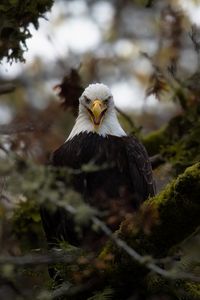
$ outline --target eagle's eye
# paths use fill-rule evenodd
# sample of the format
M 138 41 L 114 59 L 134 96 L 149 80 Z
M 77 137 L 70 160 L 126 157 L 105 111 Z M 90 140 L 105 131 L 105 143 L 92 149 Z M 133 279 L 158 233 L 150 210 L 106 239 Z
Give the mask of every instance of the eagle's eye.
M 111 96 L 110 96 L 104 100 L 104 103 L 107 104 L 108 104 L 108 103 L 111 98 Z
M 86 104 L 90 104 L 91 101 L 88 97 L 84 96 L 84 97 Z

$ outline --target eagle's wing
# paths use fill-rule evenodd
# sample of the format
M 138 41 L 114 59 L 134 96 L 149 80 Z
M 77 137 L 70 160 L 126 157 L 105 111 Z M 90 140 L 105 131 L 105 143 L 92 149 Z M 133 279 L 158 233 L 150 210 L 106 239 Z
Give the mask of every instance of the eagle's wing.
M 50 158 L 50 164 L 56 167 L 67 166 L 69 165 L 70 160 L 68 158 L 69 154 L 70 147 L 68 142 L 66 142 L 53 152 Z M 70 153 L 74 153 L 73 152 L 73 151 L 70 151 Z M 72 154 L 70 155 L 70 159 L 71 157 Z
M 64 240 L 69 242 L 75 245 L 77 242 L 76 237 L 73 230 L 74 226 L 72 219 L 70 214 L 65 211 L 62 207 L 58 207 L 54 210 L 49 209 L 46 205 L 41 205 L 40 209 L 40 213 L 43 226 L 46 236 L 49 248 L 55 247 L 60 241 Z M 65 143 L 58 148 L 58 149 L 53 152 L 49 160 L 49 165 L 56 167 L 62 167 L 70 165 L 70 159 L 68 154 L 69 150 L 69 143 Z M 65 181 L 65 178 L 62 178 L 62 175 L 58 175 L 59 180 Z M 57 176 L 56 172 L 54 176 Z
M 136 196 L 139 203 L 140 203 L 145 200 L 150 196 L 154 196 L 155 194 L 155 186 L 152 173 L 152 169 L 150 161 L 147 152 L 145 148 L 135 137 L 131 136 L 129 136 L 126 145 L 127 156 L 130 174 L 132 181 L 133 186 L 136 193 Z

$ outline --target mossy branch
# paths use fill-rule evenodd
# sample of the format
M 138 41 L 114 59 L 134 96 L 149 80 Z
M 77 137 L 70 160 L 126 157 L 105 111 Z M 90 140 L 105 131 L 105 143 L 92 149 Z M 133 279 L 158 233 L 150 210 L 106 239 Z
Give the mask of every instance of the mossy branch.
M 177 175 L 181 173 L 189 166 L 194 164 L 200 160 L 200 142 L 199 138 L 200 132 L 200 110 L 199 106 L 194 106 L 189 109 L 183 114 L 177 116 L 171 119 L 168 125 L 162 127 L 156 131 L 154 131 L 143 138 L 142 141 L 146 148 L 150 156 L 160 153 L 164 159 L 172 164 Z
M 157 212 L 158 218 L 152 227 L 150 234 L 145 234 L 142 228 L 138 228 L 137 224 L 133 222 L 132 226 L 127 227 L 126 220 L 121 226 L 119 236 L 129 241 L 135 249 L 142 249 L 143 253 L 150 253 L 158 258 L 166 255 L 172 246 L 182 241 L 194 231 L 200 223 L 199 219 L 200 211 L 199 201 L 200 193 L 200 163 L 198 163 L 193 166 L 186 169 L 187 170 L 175 180 L 168 184 L 162 192 L 156 196 L 146 201 L 141 208 L 141 211 L 145 211 L 151 207 Z

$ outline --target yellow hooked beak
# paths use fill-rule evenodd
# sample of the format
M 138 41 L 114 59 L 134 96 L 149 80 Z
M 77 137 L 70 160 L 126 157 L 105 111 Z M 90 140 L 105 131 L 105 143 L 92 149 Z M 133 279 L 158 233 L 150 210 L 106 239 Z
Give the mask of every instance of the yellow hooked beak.
M 107 109 L 107 105 L 101 101 L 97 99 L 92 103 L 91 108 L 87 110 L 89 111 L 93 124 L 94 123 L 95 126 L 99 126 L 102 120 Z

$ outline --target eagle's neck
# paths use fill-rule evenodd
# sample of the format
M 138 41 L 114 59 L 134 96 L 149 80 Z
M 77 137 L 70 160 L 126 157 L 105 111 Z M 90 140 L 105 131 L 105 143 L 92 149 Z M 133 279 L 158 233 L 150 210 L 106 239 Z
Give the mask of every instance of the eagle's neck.
M 117 118 L 115 110 L 113 109 L 113 110 L 108 112 L 103 120 L 102 124 L 97 128 L 95 128 L 88 116 L 85 112 L 79 112 L 79 116 L 77 118 L 74 126 L 67 140 L 71 139 L 82 132 L 93 132 L 98 134 L 104 137 L 108 135 L 118 136 L 118 137 L 122 136 L 126 136 L 125 132 L 122 128 Z

